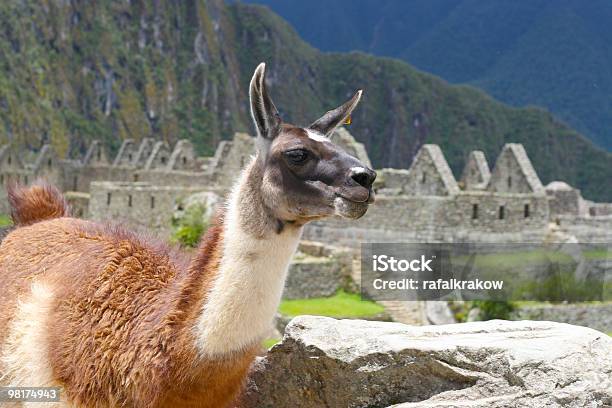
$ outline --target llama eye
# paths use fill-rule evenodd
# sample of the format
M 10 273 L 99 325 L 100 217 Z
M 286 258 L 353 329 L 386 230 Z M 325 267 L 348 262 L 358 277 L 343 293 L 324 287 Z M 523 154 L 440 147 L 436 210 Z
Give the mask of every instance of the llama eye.
M 286 158 L 293 164 L 301 164 L 305 162 L 309 155 L 308 151 L 301 149 L 294 149 L 296 150 L 291 150 L 284 153 Z

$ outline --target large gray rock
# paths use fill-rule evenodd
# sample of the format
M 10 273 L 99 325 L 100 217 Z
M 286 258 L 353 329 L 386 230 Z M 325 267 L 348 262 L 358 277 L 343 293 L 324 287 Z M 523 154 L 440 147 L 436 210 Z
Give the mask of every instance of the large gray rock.
M 244 402 L 244 407 L 397 407 L 603 407 L 612 405 L 612 338 L 591 329 L 559 323 L 524 321 L 520 322 L 494 321 L 435 326 L 414 327 L 401 324 L 353 320 L 337 320 L 322 317 L 302 316 L 294 319 L 286 329 L 284 340 L 255 364 Z

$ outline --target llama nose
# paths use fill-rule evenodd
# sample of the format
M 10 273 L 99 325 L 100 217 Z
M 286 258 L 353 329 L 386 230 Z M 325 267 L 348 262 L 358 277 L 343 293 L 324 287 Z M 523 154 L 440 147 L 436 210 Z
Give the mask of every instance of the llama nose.
M 360 167 L 353 167 L 350 172 L 350 176 L 352 180 L 353 180 L 360 185 L 364 187 L 369 189 L 372 185 L 376 177 L 376 172 L 368 168 Z

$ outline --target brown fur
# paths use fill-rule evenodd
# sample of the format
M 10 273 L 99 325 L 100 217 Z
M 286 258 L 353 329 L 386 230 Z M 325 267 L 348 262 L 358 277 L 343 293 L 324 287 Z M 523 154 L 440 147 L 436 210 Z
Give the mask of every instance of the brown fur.
M 209 229 L 193 262 L 176 251 L 161 244 L 121 229 L 69 218 L 58 218 L 18 228 L 9 234 L 0 246 L 0 337 L 0 353 L 17 306 L 17 299 L 28 297 L 31 281 L 42 282 L 53 290 L 54 303 L 52 316 L 48 319 L 48 350 L 40 350 L 41 358 L 49 359 L 55 383 L 62 386 L 71 402 L 80 407 L 224 407 L 231 403 L 239 391 L 249 366 L 259 346 L 255 345 L 242 353 L 214 362 L 198 357 L 193 331 L 196 317 L 201 308 L 212 279 L 218 270 L 222 238 L 222 219 Z M 36 221 L 31 214 L 23 218 L 24 213 L 17 211 L 18 220 Z M 27 191 L 15 196 L 30 200 L 32 196 Z M 49 203 L 45 208 L 60 208 L 60 202 Z M 4 369 L 0 365 L 0 378 Z
M 12 209 L 11 216 L 15 225 L 29 225 L 44 220 L 69 216 L 71 209 L 61 193 L 56 187 L 49 185 L 42 181 L 38 181 L 31 186 L 27 187 L 16 184 L 9 185 L 8 190 L 8 200 Z

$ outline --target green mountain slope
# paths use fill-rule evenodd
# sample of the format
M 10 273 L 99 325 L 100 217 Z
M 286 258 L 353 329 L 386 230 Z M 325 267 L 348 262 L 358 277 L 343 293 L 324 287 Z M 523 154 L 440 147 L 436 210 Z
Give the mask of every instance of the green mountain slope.
M 316 0 L 305 2 L 297 0 L 248 0 L 257 3 L 267 4 L 289 21 L 308 42 L 325 51 L 344 51 L 359 50 L 379 55 L 399 58 L 454 83 L 469 83 L 484 89 L 496 98 L 516 106 L 534 105 L 543 106 L 606 149 L 612 150 L 612 45 L 612 2 L 605 0 L 582 1 L 578 0 L 486 0 L 338 0 L 331 2 Z
M 408 167 L 422 143 L 439 143 L 457 175 L 471 149 L 484 149 L 490 161 L 496 156 L 505 142 L 523 142 L 544 183 L 558 178 L 580 187 L 588 198 L 612 201 L 612 191 L 606 187 L 612 176 L 612 155 L 594 147 L 590 142 L 540 109 L 511 109 L 471 87 L 451 86 L 437 77 L 419 72 L 403 62 L 360 54 L 324 54 L 307 45 L 285 21 L 265 8 L 240 4 L 228 6 L 219 0 L 115 2 L 105 1 L 59 5 L 54 2 L 41 3 L 30 1 L 0 5 L 0 17 L 5 31 L 0 40 L 0 118 L 5 128 L 0 133 L 0 143 L 10 140 L 30 148 L 38 148 L 43 141 L 50 141 L 60 152 L 81 153 L 89 140 L 100 138 L 117 147 L 125 137 L 139 138 L 150 135 L 172 141 L 184 137 L 193 140 L 201 153 L 211 153 L 220 138 L 228 138 L 235 130 L 251 130 L 247 107 L 248 80 L 258 62 L 268 61 L 271 92 L 285 119 L 304 125 L 349 97 L 358 88 L 366 89 L 364 99 L 354 116 L 351 132 L 368 147 L 376 167 Z
M 5 126 L 2 137 L 33 148 L 40 146 L 42 140 L 51 141 L 60 153 L 83 151 L 85 142 L 93 138 L 103 139 L 116 145 L 129 136 L 138 139 L 152 133 L 168 140 L 186 137 L 196 141 L 200 150 L 210 152 L 221 134 L 228 134 L 233 129 L 232 114 L 239 110 L 238 91 L 234 89 L 232 55 L 223 52 L 219 40 L 222 35 L 214 30 L 212 12 L 218 17 L 224 12 L 223 3 L 184 1 L 165 2 L 147 1 L 134 3 L 107 1 L 77 3 L 25 1 L 0 3 L 0 12 L 3 34 L 0 38 L 0 117 Z

